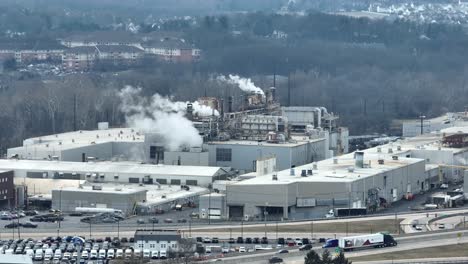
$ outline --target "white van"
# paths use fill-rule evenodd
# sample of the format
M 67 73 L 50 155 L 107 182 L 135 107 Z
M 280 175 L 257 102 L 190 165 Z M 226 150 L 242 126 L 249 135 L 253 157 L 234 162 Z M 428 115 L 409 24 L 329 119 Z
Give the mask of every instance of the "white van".
M 146 249 L 144 249 L 143 252 L 143 258 L 145 258 L 149 259 L 151 257 L 150 250 Z
M 62 257 L 62 253 L 60 249 L 56 249 L 55 252 L 54 256 L 54 260 L 60 260 Z
M 166 259 L 167 258 L 167 254 L 166 251 L 160 251 L 160 254 L 159 255 L 161 259 Z
M 101 249 L 100 251 L 99 249 L 99 254 L 98 258 L 101 259 L 105 259 L 106 257 L 106 250 L 105 249 Z
M 133 253 L 134 258 L 140 258 L 142 257 L 142 253 L 141 249 L 134 249 L 134 255 Z
M 42 249 L 36 249 L 34 256 L 34 260 L 36 261 L 40 261 L 43 260 L 43 253 Z
M 14 254 L 14 250 L 12 249 L 7 249 L 6 251 L 5 249 L 5 254 L 8 255 L 13 255 Z
M 46 250 L 45 248 L 44 260 L 50 261 L 53 257 L 53 250 L 49 248 L 47 248 Z
M 107 252 L 107 259 L 113 259 L 115 257 L 115 253 L 114 249 L 108 249 Z
M 128 248 L 125 250 L 125 258 L 130 259 L 128 258 L 132 258 L 132 253 L 133 253 L 132 249 Z
M 25 254 L 26 255 L 30 257 L 32 260 L 34 257 L 34 250 L 30 249 L 26 249 Z
M 96 249 L 92 249 L 90 253 L 90 259 L 97 259 L 98 257 L 98 251 Z
M 159 252 L 157 251 L 152 251 L 151 254 L 151 258 L 154 259 L 158 259 L 159 257 Z
M 83 259 L 87 259 L 86 260 L 89 258 L 89 254 L 87 250 L 83 250 L 81 254 L 81 258 Z
M 123 253 L 124 253 L 122 249 L 117 249 L 116 254 L 116 256 L 114 257 L 119 258 L 123 258 Z

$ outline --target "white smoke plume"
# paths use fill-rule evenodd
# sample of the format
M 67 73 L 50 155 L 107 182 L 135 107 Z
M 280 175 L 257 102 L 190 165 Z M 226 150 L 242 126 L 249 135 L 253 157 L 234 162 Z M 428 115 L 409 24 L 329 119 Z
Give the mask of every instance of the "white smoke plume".
M 250 78 L 243 78 L 237 75 L 231 75 L 231 74 L 227 77 L 226 77 L 222 75 L 217 78 L 220 81 L 236 85 L 242 90 L 246 92 L 253 92 L 253 93 L 265 95 L 263 90 L 259 87 L 255 86 L 255 85 Z
M 193 147 L 202 145 L 202 139 L 197 130 L 193 125 L 193 123 L 184 116 L 186 107 L 186 104 L 181 102 L 174 102 L 168 98 L 156 94 L 149 98 L 141 96 L 141 88 L 136 88 L 127 86 L 118 93 L 122 102 L 120 108 L 125 115 L 126 121 L 128 126 L 138 129 L 143 132 L 150 132 L 160 134 L 164 139 L 164 146 L 171 151 L 176 151 L 183 147 Z M 197 114 L 208 113 L 207 107 L 211 115 L 212 111 L 208 106 L 203 107 L 198 104 L 194 104 L 194 108 L 198 107 Z

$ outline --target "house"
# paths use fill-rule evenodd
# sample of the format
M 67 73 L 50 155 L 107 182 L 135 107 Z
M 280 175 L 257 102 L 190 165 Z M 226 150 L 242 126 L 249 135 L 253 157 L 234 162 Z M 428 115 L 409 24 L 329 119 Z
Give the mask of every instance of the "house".
M 143 43 L 142 45 L 146 53 L 156 55 L 160 59 L 165 61 L 178 62 L 192 62 L 196 61 L 200 59 L 201 52 L 200 50 L 185 42 L 185 40 L 176 38 L 162 38 L 158 41 Z
M 136 230 L 134 238 L 134 249 L 147 250 L 154 252 L 156 251 L 159 252 L 159 256 L 166 256 L 166 253 L 170 251 L 177 251 L 179 248 L 179 244 L 181 240 L 181 236 L 179 232 L 174 230 Z

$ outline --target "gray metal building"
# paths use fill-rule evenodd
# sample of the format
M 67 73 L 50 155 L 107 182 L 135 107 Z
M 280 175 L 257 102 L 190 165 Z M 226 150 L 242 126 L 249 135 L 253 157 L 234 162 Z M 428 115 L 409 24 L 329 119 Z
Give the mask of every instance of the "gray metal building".
M 206 219 L 210 218 L 211 219 L 221 219 L 225 217 L 226 213 L 226 198 L 225 194 L 215 193 L 207 194 L 199 196 L 199 214 L 200 218 Z
M 351 153 L 340 157 L 281 171 L 276 173 L 271 173 L 227 186 L 227 198 L 228 214 L 230 218 L 263 218 L 266 213 L 267 219 L 323 217 L 328 210 L 341 207 L 358 208 L 365 207 L 370 211 L 378 209 L 384 202 L 389 204 L 403 198 L 407 194 L 418 193 L 429 184 L 420 184 L 428 180 L 425 173 L 425 160 L 387 155 L 364 155 L 359 163 Z
M 273 143 L 240 140 L 220 141 L 206 143 L 204 146 L 209 152 L 209 166 L 231 167 L 244 172 L 250 172 L 255 170 L 256 166 L 256 160 L 266 157 L 277 157 L 277 170 L 283 170 L 291 167 L 309 163 L 315 161 L 323 160 L 328 157 L 328 142 L 326 138 L 310 139 L 302 139 L 291 142 L 286 142 L 281 144 Z
M 82 186 L 78 188 L 67 188 L 52 190 L 52 208 L 61 210 L 63 212 L 74 212 L 76 207 L 108 208 L 121 210 L 124 214 L 129 215 L 133 213 L 138 202 L 142 202 L 146 201 L 147 191 L 127 188 L 107 188 L 100 186 Z

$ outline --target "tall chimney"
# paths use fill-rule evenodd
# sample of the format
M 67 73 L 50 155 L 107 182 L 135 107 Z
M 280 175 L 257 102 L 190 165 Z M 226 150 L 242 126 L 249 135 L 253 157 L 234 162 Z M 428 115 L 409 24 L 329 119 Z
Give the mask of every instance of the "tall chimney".
M 234 110 L 232 110 L 233 98 L 234 97 L 230 96 L 228 98 L 228 113 L 230 113 Z
M 220 102 L 220 116 L 223 117 L 224 115 L 224 99 L 221 99 Z
M 193 120 L 193 107 L 192 103 L 188 103 L 187 105 L 187 109 L 186 113 L 187 117 L 189 120 Z
M 356 152 L 355 153 L 355 166 L 358 168 L 363 168 L 364 166 L 364 152 L 358 151 Z
M 275 102 L 276 98 L 276 89 L 275 87 L 271 87 L 270 90 L 272 102 Z

